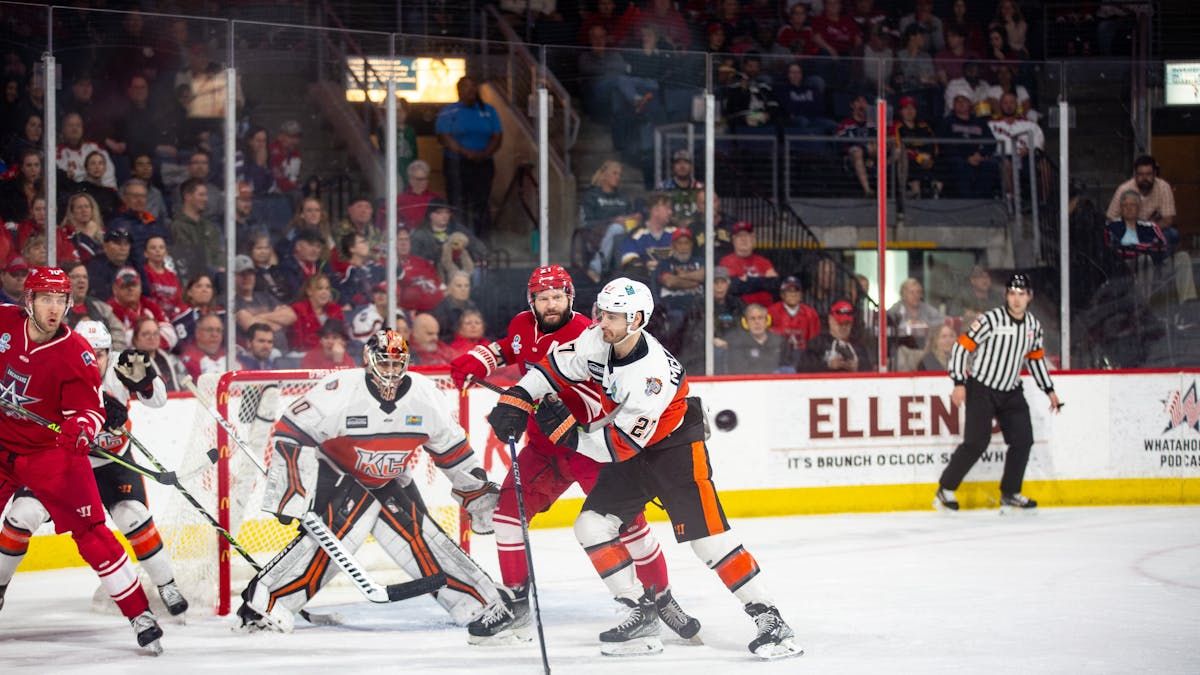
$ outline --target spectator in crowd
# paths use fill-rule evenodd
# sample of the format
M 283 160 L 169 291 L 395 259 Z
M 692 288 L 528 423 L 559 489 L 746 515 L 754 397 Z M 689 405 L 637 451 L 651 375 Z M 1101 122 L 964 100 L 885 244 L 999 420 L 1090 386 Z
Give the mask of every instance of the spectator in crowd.
M 374 216 L 374 207 L 369 195 L 358 195 L 352 199 L 346 210 L 347 217 L 340 221 L 333 230 L 330 246 L 336 246 L 346 234 L 355 233 L 362 235 L 367 240 L 369 255 L 380 256 L 385 251 L 386 230 L 376 226 Z M 303 201 L 306 213 L 302 214 L 305 227 L 312 227 L 312 202 L 321 203 L 310 198 Z M 340 256 L 340 246 L 330 263 L 339 269 L 346 263 Z
M 644 225 L 636 230 L 623 242 L 620 262 L 624 273 L 653 278 L 660 262 L 670 256 L 672 245 L 671 237 L 676 228 L 670 225 L 672 213 L 671 197 L 663 193 L 655 193 L 648 201 L 648 216 Z
M 920 102 L 920 108 L 928 114 L 941 112 L 938 99 L 938 80 L 933 61 L 926 47 L 928 35 L 920 24 L 912 24 L 904 32 L 904 48 L 897 53 L 897 62 L 893 75 L 893 87 L 895 91 L 913 98 Z
M 879 26 L 873 26 L 867 34 L 863 46 L 863 55 L 861 60 L 863 87 L 870 91 L 882 91 L 890 93 L 892 84 L 892 75 L 895 65 L 895 54 L 885 30 Z
M 442 199 L 443 196 L 434 192 L 429 189 L 431 169 L 428 163 L 423 160 L 417 159 L 407 166 L 407 184 L 404 189 L 397 197 L 397 215 L 401 226 L 410 230 L 414 229 L 421 224 L 428 210 L 428 205 L 431 199 Z
M 106 229 L 100 210 L 93 197 L 85 192 L 76 192 L 68 197 L 64 216 L 59 228 L 60 234 L 57 243 L 60 251 L 58 257 L 64 260 L 76 259 L 86 263 L 101 252 L 103 239 Z M 23 244 L 24 239 L 35 231 L 31 229 L 18 231 L 18 243 Z M 109 226 L 113 229 L 122 228 Z
M 89 294 L 89 281 L 87 267 L 81 262 L 68 262 L 60 266 L 68 276 L 71 286 L 71 306 L 64 321 L 73 328 L 80 321 L 86 319 L 98 321 L 104 324 L 112 337 L 114 351 L 122 351 L 128 343 L 122 322 L 116 318 L 110 305 L 106 302 Z M 6 273 L 0 273 L 0 280 L 4 279 Z M 154 329 L 157 336 L 157 323 Z
M 934 62 L 939 83 L 944 87 L 953 81 L 963 77 L 965 63 L 976 61 L 980 58 L 979 54 L 971 49 L 967 44 L 966 28 L 960 24 L 951 23 L 945 27 L 946 48 L 937 52 L 934 58 Z
M 874 194 L 868 169 L 874 168 L 876 161 L 875 124 L 868 117 L 869 104 L 865 95 L 857 94 L 851 102 L 850 115 L 841 122 L 835 132 L 838 138 L 855 139 L 860 142 L 840 145 L 844 148 L 846 168 L 854 173 L 865 196 L 869 197 Z
M 215 135 L 219 132 L 221 121 L 224 117 L 227 98 L 227 80 L 224 70 L 217 64 L 210 60 L 207 46 L 203 43 L 197 42 L 190 45 L 187 54 L 187 68 L 176 75 L 175 85 L 188 84 L 193 95 L 187 109 L 187 118 L 192 136 L 202 133 Z M 235 105 L 240 108 L 244 102 L 240 79 L 236 84 L 235 97 Z
M 165 199 L 160 189 L 155 185 L 154 176 L 154 164 L 152 156 L 147 153 L 140 153 L 133 156 L 131 173 L 133 178 L 140 180 L 146 187 L 147 194 L 145 210 L 151 214 L 158 223 L 168 223 L 168 212 Z
M 957 333 L 953 327 L 943 323 L 928 341 L 927 349 L 917 368 L 918 371 L 930 371 L 949 372 L 949 362 L 952 349 L 957 339 Z
M 993 285 L 991 276 L 987 269 L 980 265 L 974 265 L 968 277 L 968 284 L 963 288 L 960 283 L 961 292 L 950 302 L 949 313 L 953 316 L 962 318 L 968 311 L 981 314 L 1004 303 L 1004 294 Z
M 795 61 L 787 65 L 786 80 L 776 89 L 782 121 L 789 133 L 807 135 L 831 135 L 837 128 L 837 124 L 826 116 L 826 106 L 824 81 L 817 77 L 805 77 L 803 65 L 800 61 Z
M 398 304 L 402 307 L 410 311 L 427 312 L 433 310 L 443 298 L 441 279 L 434 264 L 423 257 L 412 254 L 412 238 L 407 230 L 399 230 L 396 234 L 398 267 L 402 272 L 397 279 Z
M 671 235 L 671 244 L 670 255 L 661 261 L 657 270 L 657 285 L 661 306 L 666 310 L 668 325 L 668 333 L 673 334 L 682 328 L 687 317 L 698 309 L 702 304 L 705 274 L 703 259 L 695 253 L 695 237 L 688 228 L 677 228 Z
M 452 276 L 447 282 L 446 295 L 434 309 L 432 315 L 436 319 L 441 330 L 438 337 L 443 342 L 451 342 L 461 314 L 468 309 L 478 309 L 470 297 L 471 291 L 471 284 L 469 275 L 460 272 Z
M 15 255 L 19 248 L 19 243 L 36 232 L 46 232 L 46 200 L 42 197 L 38 197 L 34 200 L 29 219 L 13 224 L 5 223 L 5 230 L 0 237 L 0 262 L 6 261 Z M 69 246 L 62 256 L 63 260 L 78 260 L 78 255 Z M 59 242 L 70 244 L 69 236 L 59 227 Z
M 18 132 L 6 147 L 3 159 L 11 166 L 20 166 L 22 153 L 29 150 L 39 153 L 44 146 L 43 136 L 44 130 L 43 118 L 39 112 L 31 111 L 24 115 L 24 120 L 20 124 Z
M 277 263 L 274 249 L 269 234 L 263 230 L 256 230 L 249 235 L 248 256 L 252 263 L 255 274 L 255 291 L 269 294 L 278 302 L 287 303 L 292 300 L 294 293 L 288 277 Z
M 209 180 L 210 172 L 210 156 L 208 152 L 202 149 L 195 149 L 189 158 L 186 168 L 186 177 L 177 187 L 172 197 L 172 211 L 177 219 L 184 208 L 187 196 L 183 191 L 185 185 L 201 185 L 205 187 L 206 198 L 204 204 L 200 208 L 201 213 L 208 221 L 223 223 L 224 219 L 225 198 L 223 188 L 217 184 Z
M 105 155 L 98 151 L 93 151 L 86 156 L 84 164 L 84 179 L 75 185 L 75 189 L 86 192 L 95 199 L 100 208 L 100 214 L 105 220 L 109 220 L 115 215 L 120 202 L 120 198 L 115 190 L 101 183 L 106 169 L 108 160 Z
M 244 247 L 246 238 L 249 234 L 262 229 L 266 226 L 255 214 L 254 194 L 251 185 L 243 181 L 238 181 L 236 188 L 234 218 L 234 228 L 238 247 Z
M 471 76 L 464 76 L 457 83 L 459 102 L 444 107 L 438 114 L 435 129 L 440 142 L 443 146 L 443 171 L 445 176 L 449 201 L 465 218 L 476 233 L 488 232 L 490 227 L 489 199 L 495 170 L 492 158 L 502 143 L 502 129 L 498 113 L 492 106 L 479 100 L 477 82 Z
M 302 369 L 317 370 L 351 368 L 355 366 L 354 360 L 349 354 L 347 350 L 349 338 L 344 322 L 340 319 L 328 318 L 320 328 L 317 348 L 308 350 L 298 366 Z
M 288 298 L 295 298 L 302 287 L 315 276 L 324 275 L 327 270 L 322 255 L 326 240 L 315 230 L 301 230 L 296 236 L 291 254 L 280 265 L 280 272 L 286 284 Z M 260 272 L 260 281 L 263 276 Z
M 177 357 L 161 347 L 160 325 L 153 317 L 140 317 L 135 321 L 132 341 L 128 343 L 131 347 L 151 355 L 151 361 L 159 375 L 163 379 L 167 392 L 179 392 L 187 390 L 181 379 L 188 373 Z M 118 350 L 116 338 L 119 332 L 124 341 L 124 330 L 113 334 L 113 351 Z
M 24 283 L 29 271 L 29 266 L 21 255 L 10 258 L 0 274 L 0 304 L 16 305 L 20 306 L 24 304 Z
M 114 315 L 122 325 L 126 343 L 131 342 L 135 323 L 138 318 L 151 317 L 158 323 L 160 339 L 160 348 L 167 350 L 174 350 L 179 341 L 178 335 L 171 323 L 158 305 L 142 295 L 141 279 L 136 269 L 132 267 L 123 267 L 117 272 L 112 287 L 112 296 L 108 301 Z
M 457 273 L 464 273 L 470 276 L 474 273 L 476 266 L 474 259 L 469 250 L 471 241 L 469 233 L 463 232 L 450 233 L 441 249 L 441 255 L 438 265 L 439 274 L 443 280 L 449 280 L 451 276 Z
M 478 309 L 466 309 L 459 316 L 454 333 L 454 340 L 448 345 L 455 354 L 461 354 L 477 346 L 487 346 L 490 342 L 485 336 L 486 325 L 482 314 Z
M 413 361 L 412 365 L 427 366 L 434 366 L 447 365 L 458 355 L 439 339 L 440 330 L 438 320 L 429 313 L 422 312 L 415 315 L 413 319 L 410 344 Z
M 996 13 L 991 26 L 1003 29 L 1006 43 L 1011 52 L 1023 58 L 1028 58 L 1028 52 L 1026 45 L 1028 30 L 1028 25 L 1019 6 L 1015 0 L 999 0 L 996 6 Z
M 588 43 L 591 36 L 593 27 L 598 26 L 605 30 L 607 47 L 619 47 L 617 40 L 619 23 L 621 18 L 617 13 L 615 0 L 596 0 L 594 7 L 590 11 L 584 8 L 577 42 L 581 44 Z
M 87 177 L 85 164 L 87 157 L 93 153 L 100 153 L 105 161 L 105 170 L 100 179 L 101 184 L 110 188 L 116 188 L 115 171 L 107 151 L 96 142 L 85 139 L 83 118 L 76 112 L 64 114 L 61 131 L 62 141 L 58 146 L 56 153 L 56 164 L 59 170 L 63 171 L 68 179 L 77 182 L 84 182 Z
M 817 40 L 824 40 L 814 33 L 809 16 L 809 6 L 802 2 L 797 2 L 789 7 L 787 15 L 787 22 L 780 27 L 775 38 L 776 44 L 797 56 L 809 56 L 816 55 L 820 50 L 824 50 L 828 53 L 833 51 L 830 46 L 817 44 Z
M 278 352 L 275 348 L 274 331 L 267 323 L 254 323 L 244 330 L 247 336 L 245 349 L 239 347 L 237 358 L 242 369 L 247 370 L 275 370 Z
M 993 197 L 998 182 L 997 167 L 993 157 L 996 147 L 995 138 L 987 120 L 972 115 L 970 101 L 966 95 L 959 95 L 954 98 L 952 114 L 945 118 L 938 133 L 938 137 L 970 140 L 978 143 L 948 143 L 942 147 L 940 161 L 944 161 L 945 172 L 952 182 L 955 196 L 961 198 L 976 199 Z
M 722 258 L 718 263 L 728 270 L 732 281 L 731 292 L 741 298 L 747 304 L 756 303 L 766 307 L 774 302 L 774 292 L 778 288 L 779 276 L 772 263 L 766 258 L 754 252 L 756 241 L 753 225 L 747 221 L 739 221 L 732 226 L 733 252 Z
M 345 311 L 350 311 L 369 303 L 372 288 L 382 276 L 382 270 L 369 256 L 370 252 L 366 238 L 360 234 L 353 232 L 342 235 L 339 245 L 339 249 L 346 266 L 337 284 L 339 301 Z
M 988 28 L 987 36 L 988 44 L 985 53 L 985 58 L 992 63 L 992 68 L 998 62 L 1019 60 L 1019 55 L 1009 47 L 1003 28 L 994 25 Z
M 714 219 L 714 256 L 717 261 L 732 251 L 732 226 L 736 221 L 728 214 L 721 210 L 721 201 L 719 195 L 714 193 L 713 198 L 714 209 L 716 213 Z M 706 226 L 704 217 L 706 196 L 704 190 L 698 190 L 695 194 L 695 212 L 691 219 L 676 223 L 680 227 L 686 227 L 694 232 L 696 237 L 696 244 L 701 250 L 704 245 L 704 230 Z
M 671 175 L 663 180 L 658 187 L 659 191 L 665 193 L 671 197 L 673 217 L 677 225 L 688 221 L 695 215 L 696 209 L 695 194 L 704 188 L 703 183 L 695 177 L 691 151 L 685 149 L 675 150 L 672 156 Z
M 282 124 L 274 141 L 270 143 L 269 154 L 269 162 L 275 186 L 282 194 L 295 194 L 299 188 L 301 171 L 301 162 L 300 145 L 302 133 L 301 125 L 295 120 L 287 120 Z M 256 194 L 261 194 L 256 190 Z
M 910 371 L 915 369 L 925 350 L 928 336 L 946 320 L 940 312 L 924 301 L 924 288 L 919 280 L 909 277 L 902 282 L 900 290 L 901 299 L 888 310 L 889 323 L 895 326 L 897 337 L 896 370 L 901 371 Z
M 974 61 L 968 61 L 962 65 L 962 76 L 950 80 L 944 91 L 945 108 L 953 115 L 955 100 L 958 96 L 965 96 L 969 103 L 968 109 L 983 117 L 989 117 L 992 113 L 992 108 L 989 100 L 992 89 L 988 82 L 981 78 L 981 67 L 979 63 Z
M 752 303 L 747 305 L 742 315 L 740 330 L 735 329 L 726 335 L 727 349 L 727 372 L 731 374 L 765 374 L 779 372 L 783 364 L 784 338 L 778 334 L 769 331 L 770 319 L 767 309 L 760 304 Z
M 371 297 L 371 303 L 362 307 L 352 315 L 350 326 L 350 333 L 353 344 L 360 349 L 374 333 L 384 326 L 383 318 L 387 313 L 387 282 L 381 281 L 373 287 Z M 397 307 L 397 314 L 402 317 L 404 313 L 403 308 Z
M 1105 230 L 1106 244 L 1123 267 L 1134 275 L 1143 296 L 1150 296 L 1156 270 L 1167 258 L 1167 240 L 1161 229 L 1152 221 L 1141 220 L 1139 216 L 1141 196 L 1138 190 L 1130 189 L 1120 196 L 1120 219 L 1109 221 Z
M 190 178 L 181 185 L 182 204 L 170 226 L 170 232 L 175 253 L 176 269 L 182 279 L 190 279 L 198 275 L 220 269 L 225 258 L 224 241 L 219 229 L 204 215 L 210 198 L 208 188 L 200 178 Z
M 91 291 L 95 297 L 106 301 L 112 297 L 112 287 L 118 271 L 126 267 L 130 261 L 131 237 L 129 231 L 117 229 L 108 229 L 103 236 L 103 255 L 97 255 L 87 262 L 87 267 Z
M 314 196 L 308 196 L 303 199 L 288 226 L 287 232 L 282 236 L 273 238 L 277 254 L 280 259 L 286 259 L 292 251 L 294 243 L 301 232 L 308 231 L 319 233 L 323 247 L 330 248 L 336 245 L 335 229 L 320 199 Z M 369 197 L 363 196 L 355 196 L 347 207 L 348 218 L 337 227 L 338 237 L 342 231 L 360 231 L 356 223 L 360 223 L 364 210 L 369 221 L 372 208 Z M 365 224 L 361 231 L 371 241 L 371 234 Z
M 75 73 L 69 90 L 63 92 L 60 104 L 64 113 L 70 113 L 79 115 L 83 124 L 88 128 L 95 139 L 102 141 L 101 148 L 109 142 L 107 120 L 102 109 L 95 99 L 95 87 L 90 73 L 86 70 L 80 70 Z
M 249 339 L 249 332 L 251 327 L 258 324 L 266 325 L 276 335 L 271 343 L 281 350 L 287 350 L 287 333 L 297 319 L 296 313 L 290 305 L 281 303 L 272 293 L 256 289 L 257 269 L 248 256 L 240 255 L 235 258 L 235 320 L 240 331 Z
M 580 223 L 596 252 L 590 262 L 587 274 L 592 281 L 597 282 L 610 270 L 618 239 L 636 227 L 641 221 L 641 216 L 631 199 L 620 190 L 623 169 L 620 163 L 614 160 L 605 160 L 592 176 L 591 185 L 580 198 Z
M 796 276 L 787 276 L 780 284 L 780 301 L 774 303 L 767 308 L 771 330 L 784 338 L 787 349 L 791 352 L 803 351 L 809 341 L 817 336 L 821 331 L 820 317 L 814 308 L 802 302 L 802 284 Z
M 336 319 L 344 323 L 345 317 L 341 308 L 333 299 L 332 286 L 327 276 L 321 272 L 308 277 L 301 287 L 301 299 L 291 304 L 297 320 L 291 326 L 288 341 L 289 349 L 298 355 L 317 348 L 320 330 L 327 319 Z
M 725 366 L 728 343 L 725 338 L 732 333 L 741 318 L 746 305 L 742 300 L 730 292 L 731 282 L 729 270 L 722 266 L 715 266 L 714 271 L 713 296 L 714 336 L 713 340 L 717 372 L 729 372 Z M 705 346 L 703 341 L 705 331 L 696 327 L 684 332 L 684 347 L 681 351 L 685 360 L 692 371 L 703 371 L 705 366 L 704 361 Z M 688 320 L 703 321 L 703 314 L 693 314 Z
M 608 30 L 600 23 L 593 23 L 587 30 L 587 39 L 590 49 L 581 52 L 578 59 L 578 69 L 582 84 L 582 100 L 584 108 L 591 118 L 604 122 L 611 122 L 613 102 L 617 79 L 626 73 L 629 66 L 620 53 L 610 48 Z M 611 5 L 613 0 L 603 0 Z
M 30 211 L 34 198 L 45 196 L 42 188 L 43 178 L 43 165 L 40 153 L 34 150 L 24 150 L 18 159 L 16 175 L 12 179 L 0 182 L 0 217 L 6 222 L 18 222 L 30 218 Z
M 21 250 L 20 254 L 26 261 L 30 267 L 42 267 L 48 265 L 48 253 L 47 240 L 44 234 L 37 234 L 27 238 Z
M 1012 163 L 1017 161 L 1019 175 L 1027 176 L 1029 154 L 1034 153 L 1036 170 L 1041 180 L 1040 198 L 1044 199 L 1051 189 L 1049 182 L 1051 169 L 1044 153 L 1045 136 L 1042 130 L 1037 123 L 1019 116 L 1017 98 L 1014 93 L 1004 93 L 1000 100 L 1000 116 L 988 123 L 1000 146 L 1001 174 L 1007 194 L 1012 192 L 1011 182 L 1013 178 Z
M 692 36 L 687 22 L 683 15 L 674 8 L 672 0 L 650 0 L 642 7 L 630 2 L 616 29 L 618 42 L 632 41 L 646 25 L 652 27 L 661 40 L 675 50 L 686 50 L 691 46 Z
M 179 359 L 182 366 L 193 379 L 197 379 L 204 374 L 219 374 L 227 371 L 223 321 L 216 314 L 209 314 L 200 318 L 195 327 L 195 339 L 183 346 Z
M 202 274 L 189 281 L 184 292 L 184 307 L 172 317 L 172 324 L 181 343 L 191 342 L 195 337 L 195 328 L 200 318 L 211 313 L 224 318 L 226 309 L 216 302 L 213 278 L 206 274 Z
M 734 133 L 744 130 L 769 129 L 783 120 L 778 118 L 780 105 L 769 77 L 762 72 L 762 58 L 759 54 L 752 52 L 746 54 L 742 59 L 739 76 L 732 86 L 725 87 L 722 91 L 724 119 Z
M 856 314 L 854 307 L 849 301 L 842 299 L 833 303 L 828 314 L 827 330 L 808 342 L 807 347 L 801 356 L 796 369 L 801 372 L 868 372 L 872 367 L 872 361 L 861 341 L 851 336 Z
M 265 128 L 258 126 L 252 126 L 243 137 L 243 146 L 240 151 L 240 169 L 238 173 L 238 180 L 247 183 L 255 195 L 267 195 L 277 190 L 269 154 L 268 143 L 268 133 Z
M 147 210 L 149 190 L 147 185 L 139 179 L 133 178 L 123 183 L 121 191 L 122 209 L 116 217 L 106 221 L 109 228 L 123 229 L 131 233 L 132 241 L 131 257 L 136 265 L 144 265 L 146 245 L 151 237 L 162 237 L 166 243 L 169 239 L 169 234 L 165 223 L 159 221 Z
M 748 49 L 752 42 L 756 26 L 754 20 L 748 15 L 742 14 L 740 3 L 734 0 L 719 0 L 714 6 L 713 12 L 710 18 L 712 23 L 719 25 L 728 41 L 726 51 L 741 53 Z
M 928 42 L 921 47 L 929 53 L 937 53 L 946 48 L 946 42 L 941 19 L 933 14 L 933 0 L 916 0 L 914 12 L 901 18 L 898 27 L 901 34 L 907 37 L 911 28 L 916 26 L 929 36 Z
M 453 219 L 454 214 L 450 204 L 438 199 L 429 201 L 429 206 L 424 223 L 412 233 L 412 254 L 426 259 L 437 265 L 443 259 L 443 249 L 449 245 L 454 250 L 449 238 L 455 234 L 461 234 L 468 239 L 466 250 L 473 260 L 483 260 L 488 252 L 482 242 L 471 233 L 470 229 Z
M 1038 112 L 1033 109 L 1030 94 L 1024 86 L 1014 82 L 1014 74 L 1012 65 L 998 64 L 994 69 L 996 84 L 990 87 L 988 91 L 988 105 L 994 117 L 1002 117 L 1001 99 L 1006 94 L 1012 94 L 1016 97 L 1017 105 L 1017 116 L 1036 123 L 1038 119 Z
M 162 235 L 153 235 L 146 242 L 144 249 L 144 263 L 140 268 L 143 284 L 144 294 L 161 307 L 165 315 L 173 317 L 184 309 L 181 280 L 167 263 L 168 251 L 165 239 Z
M 967 49 L 977 54 L 981 54 L 985 47 L 983 34 L 980 24 L 973 18 L 965 0 L 954 0 L 951 5 L 951 15 L 948 20 L 947 27 L 952 25 L 959 29 L 964 37 Z
M 885 27 L 889 21 L 889 16 L 887 12 L 875 6 L 874 0 L 854 0 L 854 8 L 850 15 L 859 27 L 861 32 L 865 35 L 871 28 L 878 27 Z
M 152 155 L 165 146 L 173 144 L 173 140 L 164 137 L 164 131 L 159 124 L 160 114 L 150 104 L 150 85 L 145 76 L 138 74 L 128 78 L 125 93 L 125 99 L 119 104 L 120 111 L 114 125 L 116 138 L 109 144 L 108 149 L 129 161 L 141 154 Z
M 409 111 L 409 104 L 406 98 L 398 98 L 396 107 L 397 145 L 396 149 L 397 165 L 396 169 L 400 182 L 407 188 L 408 167 L 418 159 L 418 150 L 417 134 L 414 126 L 407 123 Z M 382 142 L 379 146 L 382 152 Z
M 900 166 L 903 183 L 907 186 L 908 196 L 916 198 L 939 196 L 942 188 L 941 181 L 937 179 L 936 159 L 940 150 L 934 139 L 935 133 L 928 123 L 918 118 L 917 102 L 912 97 L 902 97 L 899 102 L 899 118 L 893 129 L 893 134 L 900 156 L 904 158 Z
M 862 35 L 857 23 L 849 15 L 844 13 L 842 0 L 825 0 L 823 11 L 820 15 L 813 18 L 811 22 L 814 38 L 827 56 L 850 56 L 862 43 Z

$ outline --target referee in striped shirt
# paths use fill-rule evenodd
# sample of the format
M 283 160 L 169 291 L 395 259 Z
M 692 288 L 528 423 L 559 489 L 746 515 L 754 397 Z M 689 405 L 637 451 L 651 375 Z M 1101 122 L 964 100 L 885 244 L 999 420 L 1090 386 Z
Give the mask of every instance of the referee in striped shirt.
M 1033 440 L 1032 428 L 1028 405 L 1024 397 L 1020 374 L 1026 361 L 1037 385 L 1049 396 L 1051 411 L 1056 413 L 1061 406 L 1044 362 L 1043 333 L 1040 322 L 1026 310 L 1033 294 L 1028 276 L 1019 273 L 1011 276 L 1006 287 L 1005 306 L 992 309 L 976 319 L 954 345 L 950 359 L 949 374 L 955 384 L 951 399 L 955 407 L 966 403 L 966 417 L 963 442 L 957 447 L 940 478 L 934 506 L 941 509 L 958 510 L 959 506 L 954 492 L 990 443 L 993 417 L 997 420 L 1008 446 L 1000 488 L 1002 507 L 1028 509 L 1036 508 L 1036 502 L 1021 494 L 1022 483 Z M 973 356 L 968 376 L 968 354 Z

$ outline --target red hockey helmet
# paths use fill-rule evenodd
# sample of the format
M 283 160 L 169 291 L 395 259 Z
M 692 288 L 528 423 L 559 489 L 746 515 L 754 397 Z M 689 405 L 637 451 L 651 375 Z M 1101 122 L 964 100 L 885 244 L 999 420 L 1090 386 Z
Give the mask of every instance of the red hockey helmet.
M 71 284 L 68 276 L 62 269 L 55 267 L 38 266 L 30 268 L 24 284 L 24 291 L 31 294 L 39 292 L 60 293 L 70 295 L 71 289 Z
M 528 301 L 531 306 L 535 296 L 541 291 L 561 288 L 573 303 L 575 292 L 572 278 L 565 268 L 559 265 L 547 265 L 536 268 L 532 273 L 528 282 Z

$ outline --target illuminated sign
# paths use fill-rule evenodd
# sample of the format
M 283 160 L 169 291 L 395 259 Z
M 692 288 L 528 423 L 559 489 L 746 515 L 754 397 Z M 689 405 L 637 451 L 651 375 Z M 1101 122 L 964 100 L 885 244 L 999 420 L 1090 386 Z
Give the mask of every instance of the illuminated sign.
M 1200 105 L 1200 62 L 1196 61 L 1188 62 L 1165 62 L 1165 104 L 1170 105 Z
M 346 101 L 354 103 L 368 101 L 380 103 L 385 100 L 388 79 L 395 82 L 396 95 L 413 103 L 450 103 L 458 100 L 456 85 L 458 80 L 466 74 L 466 60 L 462 58 L 400 57 L 373 56 L 364 58 L 355 57 L 346 59 Z

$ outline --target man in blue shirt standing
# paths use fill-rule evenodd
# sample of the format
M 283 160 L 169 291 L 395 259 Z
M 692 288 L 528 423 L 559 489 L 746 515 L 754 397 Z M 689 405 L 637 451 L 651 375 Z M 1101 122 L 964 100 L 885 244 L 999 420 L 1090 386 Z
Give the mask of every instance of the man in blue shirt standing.
M 435 129 L 443 149 L 444 159 L 443 164 L 448 200 L 457 211 L 457 215 L 474 230 L 480 237 L 489 229 L 490 217 L 488 204 L 494 172 L 493 156 L 501 146 L 502 130 L 497 110 L 478 98 L 478 85 L 472 77 L 465 76 L 457 82 L 459 101 L 443 108 L 438 114 Z

